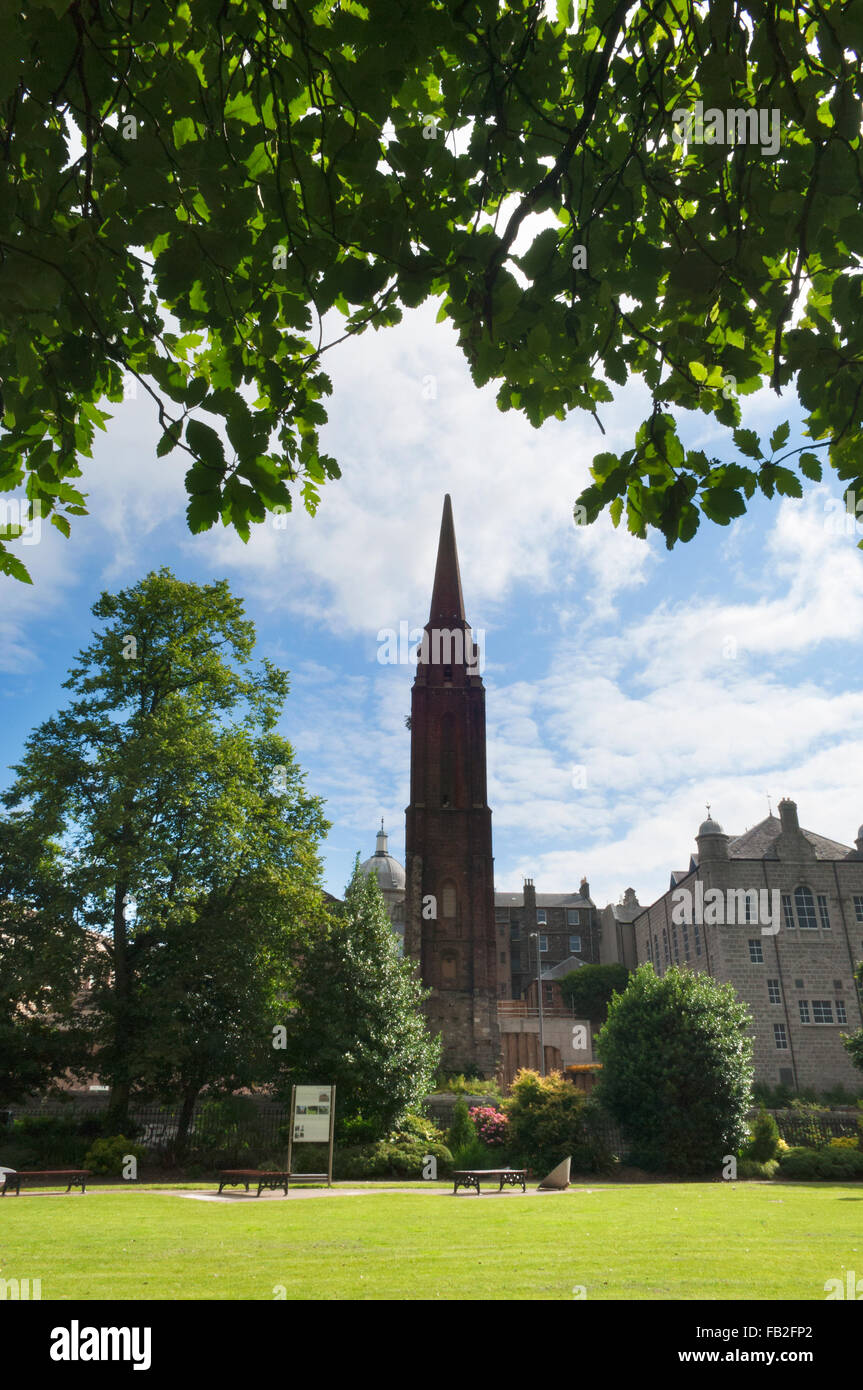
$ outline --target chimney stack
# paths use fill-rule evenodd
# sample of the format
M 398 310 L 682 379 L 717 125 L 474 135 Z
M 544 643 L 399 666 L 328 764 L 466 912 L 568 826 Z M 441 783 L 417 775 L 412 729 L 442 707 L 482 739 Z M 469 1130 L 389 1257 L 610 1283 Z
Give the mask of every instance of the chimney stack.
M 800 832 L 796 802 L 787 798 L 783 798 L 779 803 L 778 807 L 783 831 L 788 832 Z

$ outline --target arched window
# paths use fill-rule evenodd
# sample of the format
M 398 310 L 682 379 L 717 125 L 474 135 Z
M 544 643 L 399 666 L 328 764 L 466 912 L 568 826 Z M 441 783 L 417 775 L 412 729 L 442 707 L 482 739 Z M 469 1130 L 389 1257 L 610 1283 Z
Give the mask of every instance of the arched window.
M 800 929 L 817 929 L 817 924 L 814 899 L 811 889 L 805 886 L 797 886 L 794 895 L 798 921 Z

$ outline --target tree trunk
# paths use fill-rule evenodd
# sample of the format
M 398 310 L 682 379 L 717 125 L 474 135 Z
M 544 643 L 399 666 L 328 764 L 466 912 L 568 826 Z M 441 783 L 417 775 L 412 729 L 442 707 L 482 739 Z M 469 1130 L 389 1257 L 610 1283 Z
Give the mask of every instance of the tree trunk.
M 184 1088 L 178 1123 L 177 1132 L 175 1142 L 175 1156 L 178 1161 L 182 1161 L 187 1151 L 188 1145 L 188 1137 L 194 1114 L 195 1105 L 201 1088 L 196 1082 Z
M 129 1126 L 131 1028 L 129 1020 L 131 993 L 127 954 L 128 950 L 127 924 L 124 911 L 128 884 L 119 881 L 114 888 L 113 921 L 113 957 L 114 1035 L 112 1075 L 112 1088 L 108 1107 L 107 1122 L 110 1133 L 126 1134 Z

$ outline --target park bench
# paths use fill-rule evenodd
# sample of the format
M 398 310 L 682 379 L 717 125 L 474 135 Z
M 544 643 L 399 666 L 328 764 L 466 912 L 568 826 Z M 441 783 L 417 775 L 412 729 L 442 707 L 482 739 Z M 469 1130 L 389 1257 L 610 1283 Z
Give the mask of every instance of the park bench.
M 24 1170 L 16 1171 L 8 1170 L 2 1172 L 3 1184 L 0 1196 L 5 1196 L 7 1191 L 13 1189 L 19 1196 L 22 1181 L 53 1181 L 60 1184 L 67 1182 L 66 1190 L 67 1194 L 73 1187 L 80 1187 L 82 1195 L 85 1191 L 86 1181 L 91 1171 L 77 1168 L 61 1170 Z
M 244 1185 L 247 1193 L 251 1182 L 258 1182 L 257 1194 L 258 1198 L 263 1189 L 274 1190 L 281 1188 L 288 1195 L 288 1172 L 283 1170 L 219 1170 L 219 1196 L 225 1186 L 235 1186 Z
M 526 1189 L 526 1169 L 507 1169 L 485 1169 L 457 1170 L 453 1171 L 454 1183 L 453 1196 L 457 1193 L 459 1187 L 469 1188 L 475 1187 L 477 1195 L 481 1195 L 480 1180 L 484 1178 L 489 1179 L 499 1179 L 499 1192 L 502 1192 L 504 1185 L 516 1186 L 520 1183 L 524 1193 Z

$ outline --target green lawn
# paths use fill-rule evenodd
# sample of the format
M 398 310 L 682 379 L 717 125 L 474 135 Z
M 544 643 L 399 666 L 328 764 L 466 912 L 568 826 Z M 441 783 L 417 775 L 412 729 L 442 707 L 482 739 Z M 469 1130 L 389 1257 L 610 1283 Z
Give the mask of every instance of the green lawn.
M 576 1286 L 584 1286 L 587 1299 L 825 1299 L 824 1282 L 852 1268 L 863 1274 L 863 1185 L 666 1183 L 580 1187 L 561 1194 L 449 1195 L 447 1188 L 235 1203 L 204 1203 L 157 1191 L 98 1191 L 58 1196 L 25 1195 L 0 1199 L 0 1278 L 42 1278 L 42 1299 L 273 1299 L 282 1285 L 288 1298 L 405 1299 L 498 1298 L 572 1300 Z

